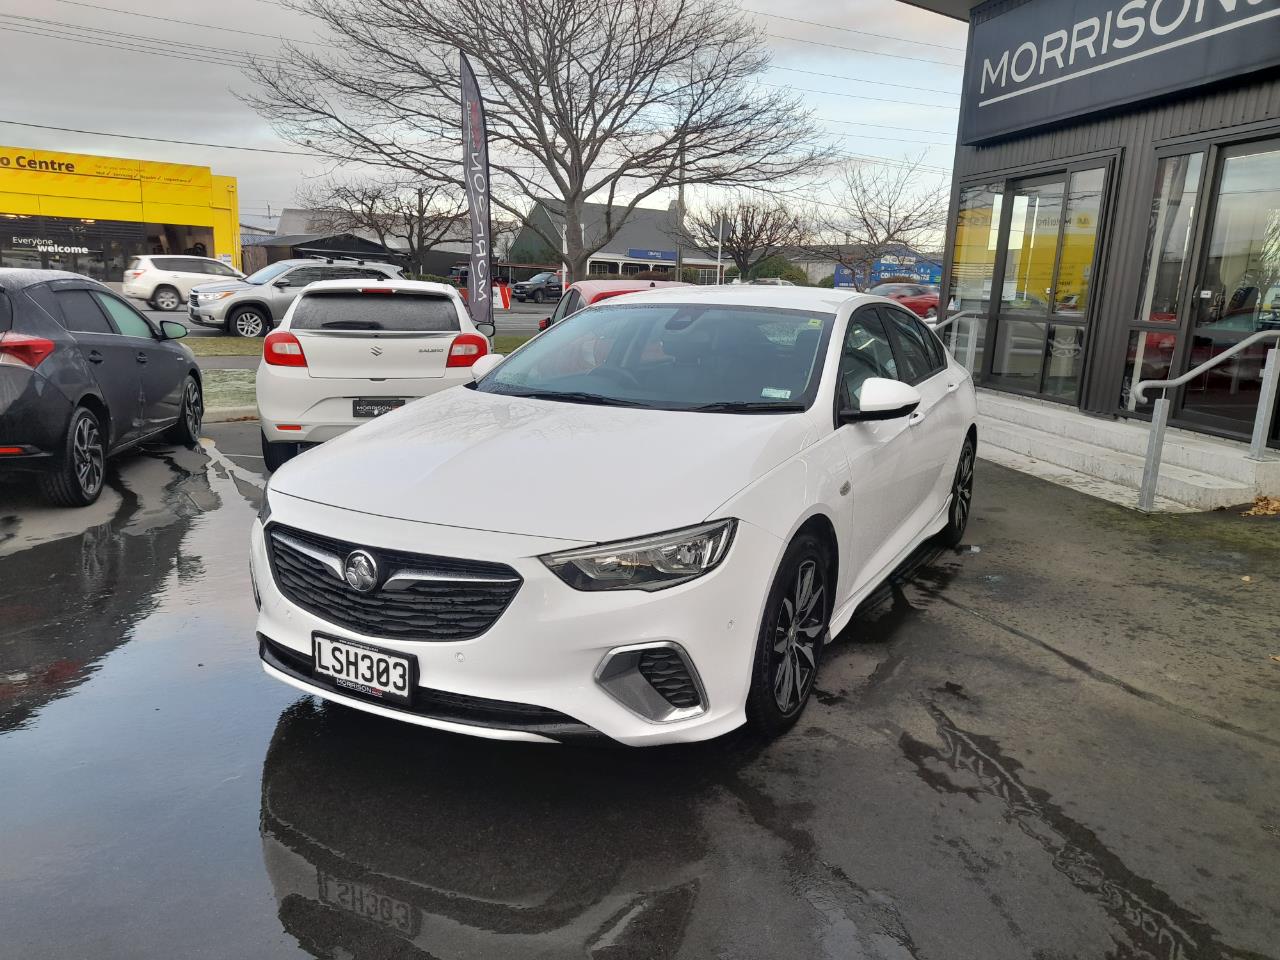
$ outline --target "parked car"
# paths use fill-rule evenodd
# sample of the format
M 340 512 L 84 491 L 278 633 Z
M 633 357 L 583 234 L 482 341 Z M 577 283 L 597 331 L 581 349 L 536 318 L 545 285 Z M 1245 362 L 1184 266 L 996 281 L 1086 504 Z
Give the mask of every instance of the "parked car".
M 476 382 L 405 406 L 302 456 L 272 476 L 251 540 L 260 651 L 268 675 L 321 698 L 409 723 L 503 739 L 542 741 L 596 735 L 634 746 L 714 738 L 745 723 L 764 735 L 778 735 L 796 721 L 813 691 L 825 644 L 848 623 L 856 607 L 927 537 L 958 545 L 965 531 L 973 487 L 976 399 L 970 378 L 922 321 L 895 304 L 847 291 L 745 286 L 660 289 L 594 305 L 557 324 L 508 357 L 483 356 L 471 367 Z M 510 494 L 520 477 L 538 477 L 541 495 L 535 503 Z
M 690 285 L 676 281 L 627 280 L 579 281 L 570 285 L 565 292 L 552 315 L 539 321 L 538 329 L 543 330 L 588 306 L 606 299 L 630 293 L 653 289 L 686 286 Z
M 939 294 L 938 288 L 929 285 L 906 283 L 886 283 L 877 285 L 869 291 L 872 295 L 885 297 L 895 300 L 914 312 L 917 316 L 931 320 L 937 317 Z
M 214 279 L 244 279 L 243 273 L 218 260 L 205 257 L 181 255 L 147 255 L 132 257 L 124 273 L 122 291 L 126 296 L 144 301 L 155 310 L 175 311 L 186 301 L 193 286 L 207 283 Z
M 469 367 L 488 351 L 493 324 L 474 325 L 456 289 L 446 284 L 410 281 L 333 280 L 309 284 L 296 298 L 277 329 L 266 336 L 255 383 L 263 456 L 268 470 L 276 470 L 306 446 L 329 440 L 362 423 L 416 399 L 471 380 Z
M 101 283 L 69 272 L 0 268 L 0 471 L 31 472 L 49 500 L 60 506 L 85 506 L 97 500 L 105 480 L 106 461 L 119 452 L 159 435 L 172 442 L 194 445 L 199 441 L 203 408 L 200 371 L 190 350 L 175 341 L 188 333 L 184 325 L 166 319 L 158 327 L 123 298 Z
M 281 321 L 300 291 L 310 283 L 328 280 L 349 279 L 381 281 L 400 279 L 403 268 L 390 264 L 365 261 L 325 259 L 293 259 L 275 262 L 243 279 L 201 285 L 192 289 L 189 304 L 189 316 L 193 322 L 206 326 L 220 327 L 227 333 L 249 338 L 263 336 Z
M 515 283 L 512 287 L 512 296 L 518 301 L 523 302 L 530 300 L 539 304 L 549 300 L 555 300 L 561 297 L 561 283 L 559 275 L 554 272 L 542 272 L 525 281 Z

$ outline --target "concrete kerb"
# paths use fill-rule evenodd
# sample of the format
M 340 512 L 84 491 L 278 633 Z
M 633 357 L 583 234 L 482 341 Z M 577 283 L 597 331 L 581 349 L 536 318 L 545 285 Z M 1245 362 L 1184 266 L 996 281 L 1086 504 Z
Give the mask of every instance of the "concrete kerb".
M 221 423 L 239 421 L 257 420 L 258 418 L 256 406 L 247 405 L 245 406 L 236 406 L 207 408 L 204 412 L 203 423 Z

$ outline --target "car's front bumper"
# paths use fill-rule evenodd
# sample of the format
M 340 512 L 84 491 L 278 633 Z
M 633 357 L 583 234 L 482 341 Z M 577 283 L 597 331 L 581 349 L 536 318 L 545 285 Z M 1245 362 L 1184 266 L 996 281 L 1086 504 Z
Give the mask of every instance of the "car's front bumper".
M 197 302 L 193 303 L 189 301 L 187 315 L 194 322 L 201 325 L 225 328 L 230 305 L 230 298 L 226 298 L 202 303 L 198 302 L 198 293 L 194 296 Z
M 359 709 L 425 726 L 494 738 L 540 741 L 568 739 L 598 733 L 627 745 L 645 745 L 703 740 L 741 726 L 764 598 L 783 544 L 762 529 L 740 522 L 730 553 L 715 571 L 693 582 L 653 593 L 638 591 L 581 592 L 566 586 L 536 558 L 543 553 L 575 546 L 572 542 L 404 521 L 329 507 L 273 492 L 271 522 L 375 548 L 420 553 L 430 543 L 430 554 L 505 563 L 517 570 L 524 582 L 501 616 L 481 636 L 461 641 L 415 641 L 366 635 L 329 622 L 290 601 L 277 586 L 268 556 L 263 524 L 254 524 L 250 562 L 260 604 L 257 630 L 267 673 L 306 692 Z M 308 676 L 313 632 L 360 641 L 417 659 L 419 691 L 409 709 L 366 700 L 331 688 Z M 606 667 L 621 650 L 638 647 L 682 650 L 700 685 L 700 706 L 659 719 L 643 716 L 626 692 L 608 682 Z M 564 717 L 539 716 L 553 725 L 540 730 L 537 723 L 503 723 L 492 704 L 538 708 Z M 433 708 L 441 696 L 460 709 L 443 711 Z

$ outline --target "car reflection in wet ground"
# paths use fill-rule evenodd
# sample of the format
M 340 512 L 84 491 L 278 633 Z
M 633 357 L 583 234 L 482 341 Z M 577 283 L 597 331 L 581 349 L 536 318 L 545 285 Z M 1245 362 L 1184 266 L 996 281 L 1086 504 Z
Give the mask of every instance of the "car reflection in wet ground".
M 257 665 L 245 545 L 261 482 L 251 426 L 212 427 L 209 453 L 153 449 L 120 464 L 113 508 L 78 531 L 0 495 L 0 956 L 190 957 L 687 958 L 1259 958 L 1280 956 L 1280 682 L 1270 663 L 1278 617 L 1273 602 L 1280 561 L 1275 528 L 1230 517 L 1146 519 L 990 466 L 982 471 L 972 537 L 981 550 L 920 551 L 829 651 L 816 700 L 791 735 L 767 745 L 739 733 L 711 743 L 646 751 L 509 744 L 443 735 L 324 704 L 266 680 Z

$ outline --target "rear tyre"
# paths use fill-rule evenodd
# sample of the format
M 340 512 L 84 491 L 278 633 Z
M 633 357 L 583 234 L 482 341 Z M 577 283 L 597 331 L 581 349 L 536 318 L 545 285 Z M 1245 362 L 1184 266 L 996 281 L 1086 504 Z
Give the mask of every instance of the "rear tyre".
M 263 312 L 257 308 L 251 307 L 245 307 L 237 310 L 228 317 L 228 328 L 230 332 L 239 337 L 248 338 L 262 337 L 267 332 L 269 325 Z
M 939 537 L 946 546 L 953 548 L 960 546 L 964 536 L 971 511 L 972 504 L 976 450 L 974 440 L 970 437 L 965 439 L 953 482 L 947 525 Z
M 81 507 L 90 505 L 98 499 L 104 484 L 106 453 L 106 442 L 99 419 L 94 412 L 84 407 L 77 407 L 71 417 L 62 453 L 48 472 L 41 476 L 42 492 L 53 505 L 65 507 Z
M 814 687 L 828 633 L 833 584 L 827 582 L 831 567 L 828 545 L 813 534 L 804 533 L 789 545 L 769 593 L 759 635 L 746 706 L 747 724 L 757 733 L 767 738 L 779 736 L 795 724 L 808 701 Z
M 169 442 L 193 448 L 199 445 L 202 427 L 202 419 L 204 410 L 201 387 L 194 376 L 189 376 L 183 388 L 183 397 L 178 420 L 165 434 L 165 439 Z
M 929 320 L 935 320 L 937 317 L 937 309 L 934 307 L 929 307 L 926 312 L 925 318 Z
M 175 288 L 165 285 L 156 288 L 153 292 L 150 303 L 154 309 L 167 312 L 175 311 L 181 306 L 182 300 L 180 294 Z
M 299 454 L 299 444 L 290 442 L 269 442 L 264 433 L 261 433 L 261 444 L 262 454 L 266 468 L 272 473 Z

